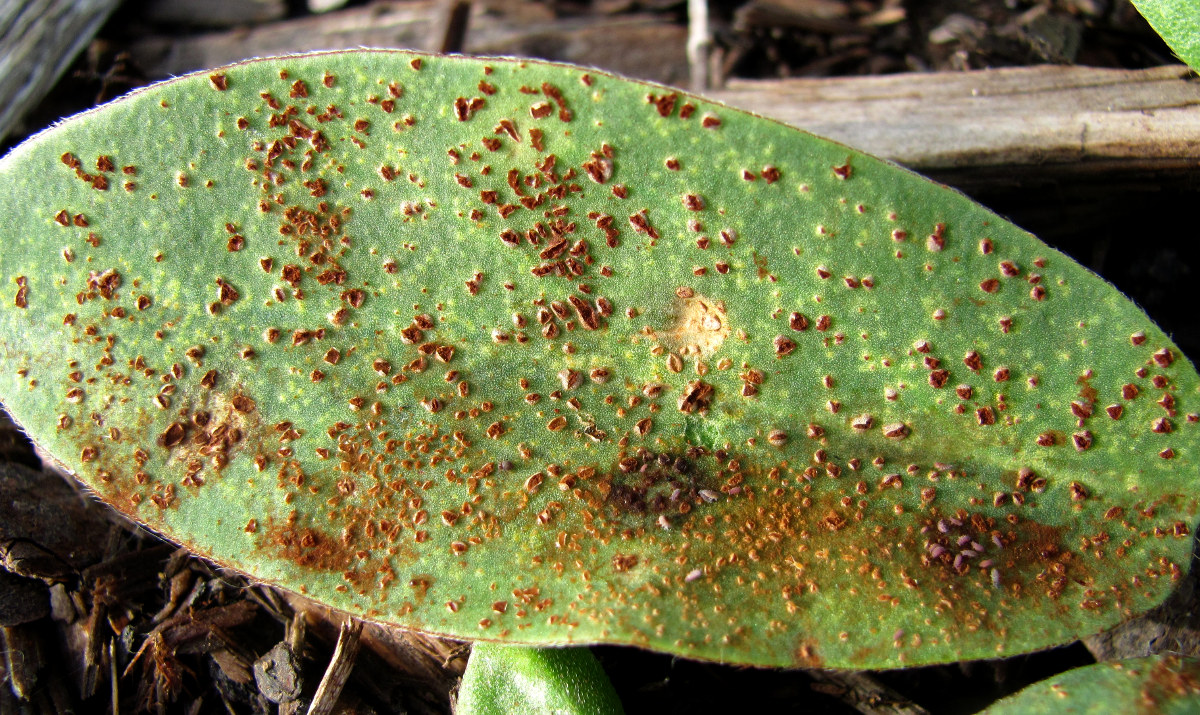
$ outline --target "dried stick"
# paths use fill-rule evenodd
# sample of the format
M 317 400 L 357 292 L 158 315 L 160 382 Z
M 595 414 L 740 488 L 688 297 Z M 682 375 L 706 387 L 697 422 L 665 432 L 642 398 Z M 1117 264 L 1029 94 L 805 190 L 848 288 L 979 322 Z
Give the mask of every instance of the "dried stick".
M 358 653 L 363 625 L 361 621 L 351 618 L 343 625 L 330 663 L 318 687 L 307 715 L 330 715 L 348 679 Z
M 119 4 L 119 0 L 29 0 L 25 2 L 0 2 L 0 139 L 7 135 L 19 119 L 45 95 L 79 52 L 86 46 L 113 9 Z

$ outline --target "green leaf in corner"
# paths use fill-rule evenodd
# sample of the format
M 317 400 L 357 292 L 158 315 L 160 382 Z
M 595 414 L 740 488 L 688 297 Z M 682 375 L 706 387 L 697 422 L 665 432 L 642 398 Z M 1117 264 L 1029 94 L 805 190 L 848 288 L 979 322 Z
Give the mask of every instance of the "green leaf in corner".
M 1149 657 L 1097 664 L 1075 669 L 1033 685 L 992 705 L 981 715 L 1107 715 L 1111 713 L 1155 713 L 1159 715 L 1185 715 L 1200 712 L 1200 659 L 1168 655 L 1158 655 Z
M 882 668 L 1009 654 L 1049 646 L 1104 629 L 1163 600 L 1187 567 L 1196 519 L 1200 376 L 1145 314 L 1095 275 L 955 192 L 838 144 L 676 90 L 555 64 L 358 51 L 256 60 L 159 84 L 45 131 L 0 160 L 0 399 L 33 438 L 115 508 L 214 560 L 360 616 L 460 638 L 537 645 L 622 643 L 704 659 L 759 665 Z
M 478 642 L 474 646 L 458 692 L 455 715 L 507 715 L 514 713 L 533 715 L 621 715 L 624 711 L 617 695 L 600 664 L 587 648 L 535 648 Z
M 1195 0 L 1132 0 L 1133 4 L 1177 56 L 1194 70 L 1200 71 L 1200 7 Z

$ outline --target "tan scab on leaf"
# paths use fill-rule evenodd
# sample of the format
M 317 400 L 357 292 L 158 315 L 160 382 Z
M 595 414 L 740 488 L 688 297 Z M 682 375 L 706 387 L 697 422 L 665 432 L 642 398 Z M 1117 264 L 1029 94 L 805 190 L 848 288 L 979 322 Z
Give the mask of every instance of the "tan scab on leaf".
M 653 332 L 653 337 L 670 351 L 685 354 L 695 352 L 702 357 L 710 356 L 719 349 L 731 332 L 731 328 L 723 301 L 715 301 L 690 289 L 686 291 L 676 291 L 672 304 L 672 310 L 666 325 Z

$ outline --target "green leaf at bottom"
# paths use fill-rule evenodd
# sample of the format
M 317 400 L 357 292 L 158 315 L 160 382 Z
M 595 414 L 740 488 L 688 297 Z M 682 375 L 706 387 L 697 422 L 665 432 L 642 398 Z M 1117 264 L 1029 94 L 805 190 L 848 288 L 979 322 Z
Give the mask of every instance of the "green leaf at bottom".
M 1114 713 L 1141 713 L 1161 715 L 1182 715 L 1200 712 L 1200 660 L 1170 655 L 1169 654 L 1094 665 L 1075 669 L 1027 688 L 989 707 L 982 715 L 1038 715 L 1042 713 L 1058 715 L 1108 715 Z
M 508 715 L 512 713 L 570 715 L 620 715 L 624 712 L 619 699 L 599 662 L 587 648 L 533 648 L 480 642 L 475 644 L 458 692 L 456 715 Z

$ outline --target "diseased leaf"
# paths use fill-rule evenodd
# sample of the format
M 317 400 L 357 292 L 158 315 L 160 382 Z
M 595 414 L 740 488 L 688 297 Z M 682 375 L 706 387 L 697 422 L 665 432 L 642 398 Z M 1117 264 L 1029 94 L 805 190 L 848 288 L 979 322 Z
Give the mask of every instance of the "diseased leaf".
M 1194 70 L 1200 70 L 1200 7 L 1192 0 L 1132 0 L 1133 4 L 1177 56 Z
M 984 715 L 1036 715 L 1040 713 L 1051 713 L 1055 715 L 1107 715 L 1111 713 L 1152 713 L 1164 715 L 1182 715 L 1200 711 L 1200 660 L 1172 655 L 1159 655 L 1122 661 L 1097 664 L 1072 670 L 1036 684 L 996 703 L 984 711 Z
M 776 123 L 665 88 L 559 65 L 365 51 L 260 60 L 167 82 L 65 123 L 22 145 L 1 162 L 0 396 L 28 433 L 118 509 L 211 558 L 363 616 L 457 637 L 533 644 L 622 643 L 740 664 L 875 668 L 976 658 L 1036 649 L 1105 628 L 1162 600 L 1186 568 L 1196 516 L 1197 372 L 1145 315 L 1096 276 L 960 195 L 893 166 Z
M 455 715 L 506 715 L 510 713 L 573 715 L 618 715 L 623 712 L 620 700 L 600 664 L 587 648 L 535 648 L 478 642 L 472 648 L 471 656 L 458 691 Z

